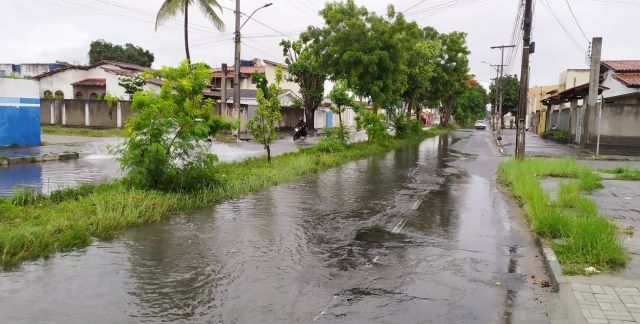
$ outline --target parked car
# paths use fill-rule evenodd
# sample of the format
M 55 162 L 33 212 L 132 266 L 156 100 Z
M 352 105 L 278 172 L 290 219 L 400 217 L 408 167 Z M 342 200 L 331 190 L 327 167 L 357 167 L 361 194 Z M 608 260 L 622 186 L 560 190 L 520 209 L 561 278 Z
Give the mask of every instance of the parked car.
M 475 129 L 486 129 L 486 125 L 484 121 L 485 120 L 477 120 L 475 123 Z

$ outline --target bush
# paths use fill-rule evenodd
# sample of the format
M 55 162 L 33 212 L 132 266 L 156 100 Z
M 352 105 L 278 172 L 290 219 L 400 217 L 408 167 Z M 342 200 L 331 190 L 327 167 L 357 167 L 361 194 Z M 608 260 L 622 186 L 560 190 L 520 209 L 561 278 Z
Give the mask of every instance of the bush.
M 422 130 L 422 126 L 417 120 L 411 119 L 407 119 L 406 115 L 398 114 L 393 116 L 391 120 L 392 124 L 395 134 L 394 134 L 396 138 L 403 139 L 413 136 L 419 135 Z
M 562 130 L 560 131 L 556 131 L 554 135 L 555 138 L 559 140 L 568 140 L 569 136 L 568 137 L 568 132 Z
M 546 130 L 548 131 L 545 131 L 541 134 L 539 135 L 543 138 L 553 137 L 554 136 L 554 132 L 550 130 Z
M 367 134 L 369 142 L 385 147 L 388 147 L 390 144 L 391 136 L 386 129 L 388 128 L 384 121 L 385 116 L 380 115 L 367 111 L 363 109 L 359 109 L 359 114 L 356 118 L 357 130 L 365 129 Z

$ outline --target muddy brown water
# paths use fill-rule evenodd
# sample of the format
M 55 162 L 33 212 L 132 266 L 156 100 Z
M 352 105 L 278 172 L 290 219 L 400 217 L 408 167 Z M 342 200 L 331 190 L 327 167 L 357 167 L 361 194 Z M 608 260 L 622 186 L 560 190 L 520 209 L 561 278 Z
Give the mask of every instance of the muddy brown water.
M 548 322 L 537 290 L 528 283 L 529 268 L 538 268 L 522 262 L 524 251 L 531 243 L 509 216 L 489 174 L 492 166 L 478 154 L 492 154 L 483 133 L 475 136 L 460 132 L 452 136 L 444 136 L 351 163 L 193 212 L 176 215 L 166 221 L 127 230 L 110 242 L 97 241 L 85 249 L 23 264 L 0 272 L 0 312 L 3 323 L 158 323 L 541 323 Z M 464 138 L 455 145 L 461 150 L 486 148 L 485 152 L 470 152 L 474 157 L 451 153 L 449 147 L 454 137 Z M 460 163 L 485 163 L 477 170 L 461 168 Z

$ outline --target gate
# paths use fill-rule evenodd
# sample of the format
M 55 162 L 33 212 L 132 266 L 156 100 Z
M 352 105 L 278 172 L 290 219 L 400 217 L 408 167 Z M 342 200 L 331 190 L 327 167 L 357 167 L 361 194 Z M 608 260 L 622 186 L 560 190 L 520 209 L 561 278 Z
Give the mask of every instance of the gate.
M 325 126 L 327 128 L 332 128 L 333 126 L 333 115 L 332 111 L 328 110 L 326 111 Z

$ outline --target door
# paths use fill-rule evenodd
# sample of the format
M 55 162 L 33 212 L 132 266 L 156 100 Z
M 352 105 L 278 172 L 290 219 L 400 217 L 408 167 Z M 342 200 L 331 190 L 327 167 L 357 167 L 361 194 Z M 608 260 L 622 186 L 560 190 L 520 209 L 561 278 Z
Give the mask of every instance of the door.
M 328 110 L 327 112 L 326 110 L 325 121 L 325 126 L 326 128 L 330 128 L 333 127 L 333 115 L 332 111 Z

